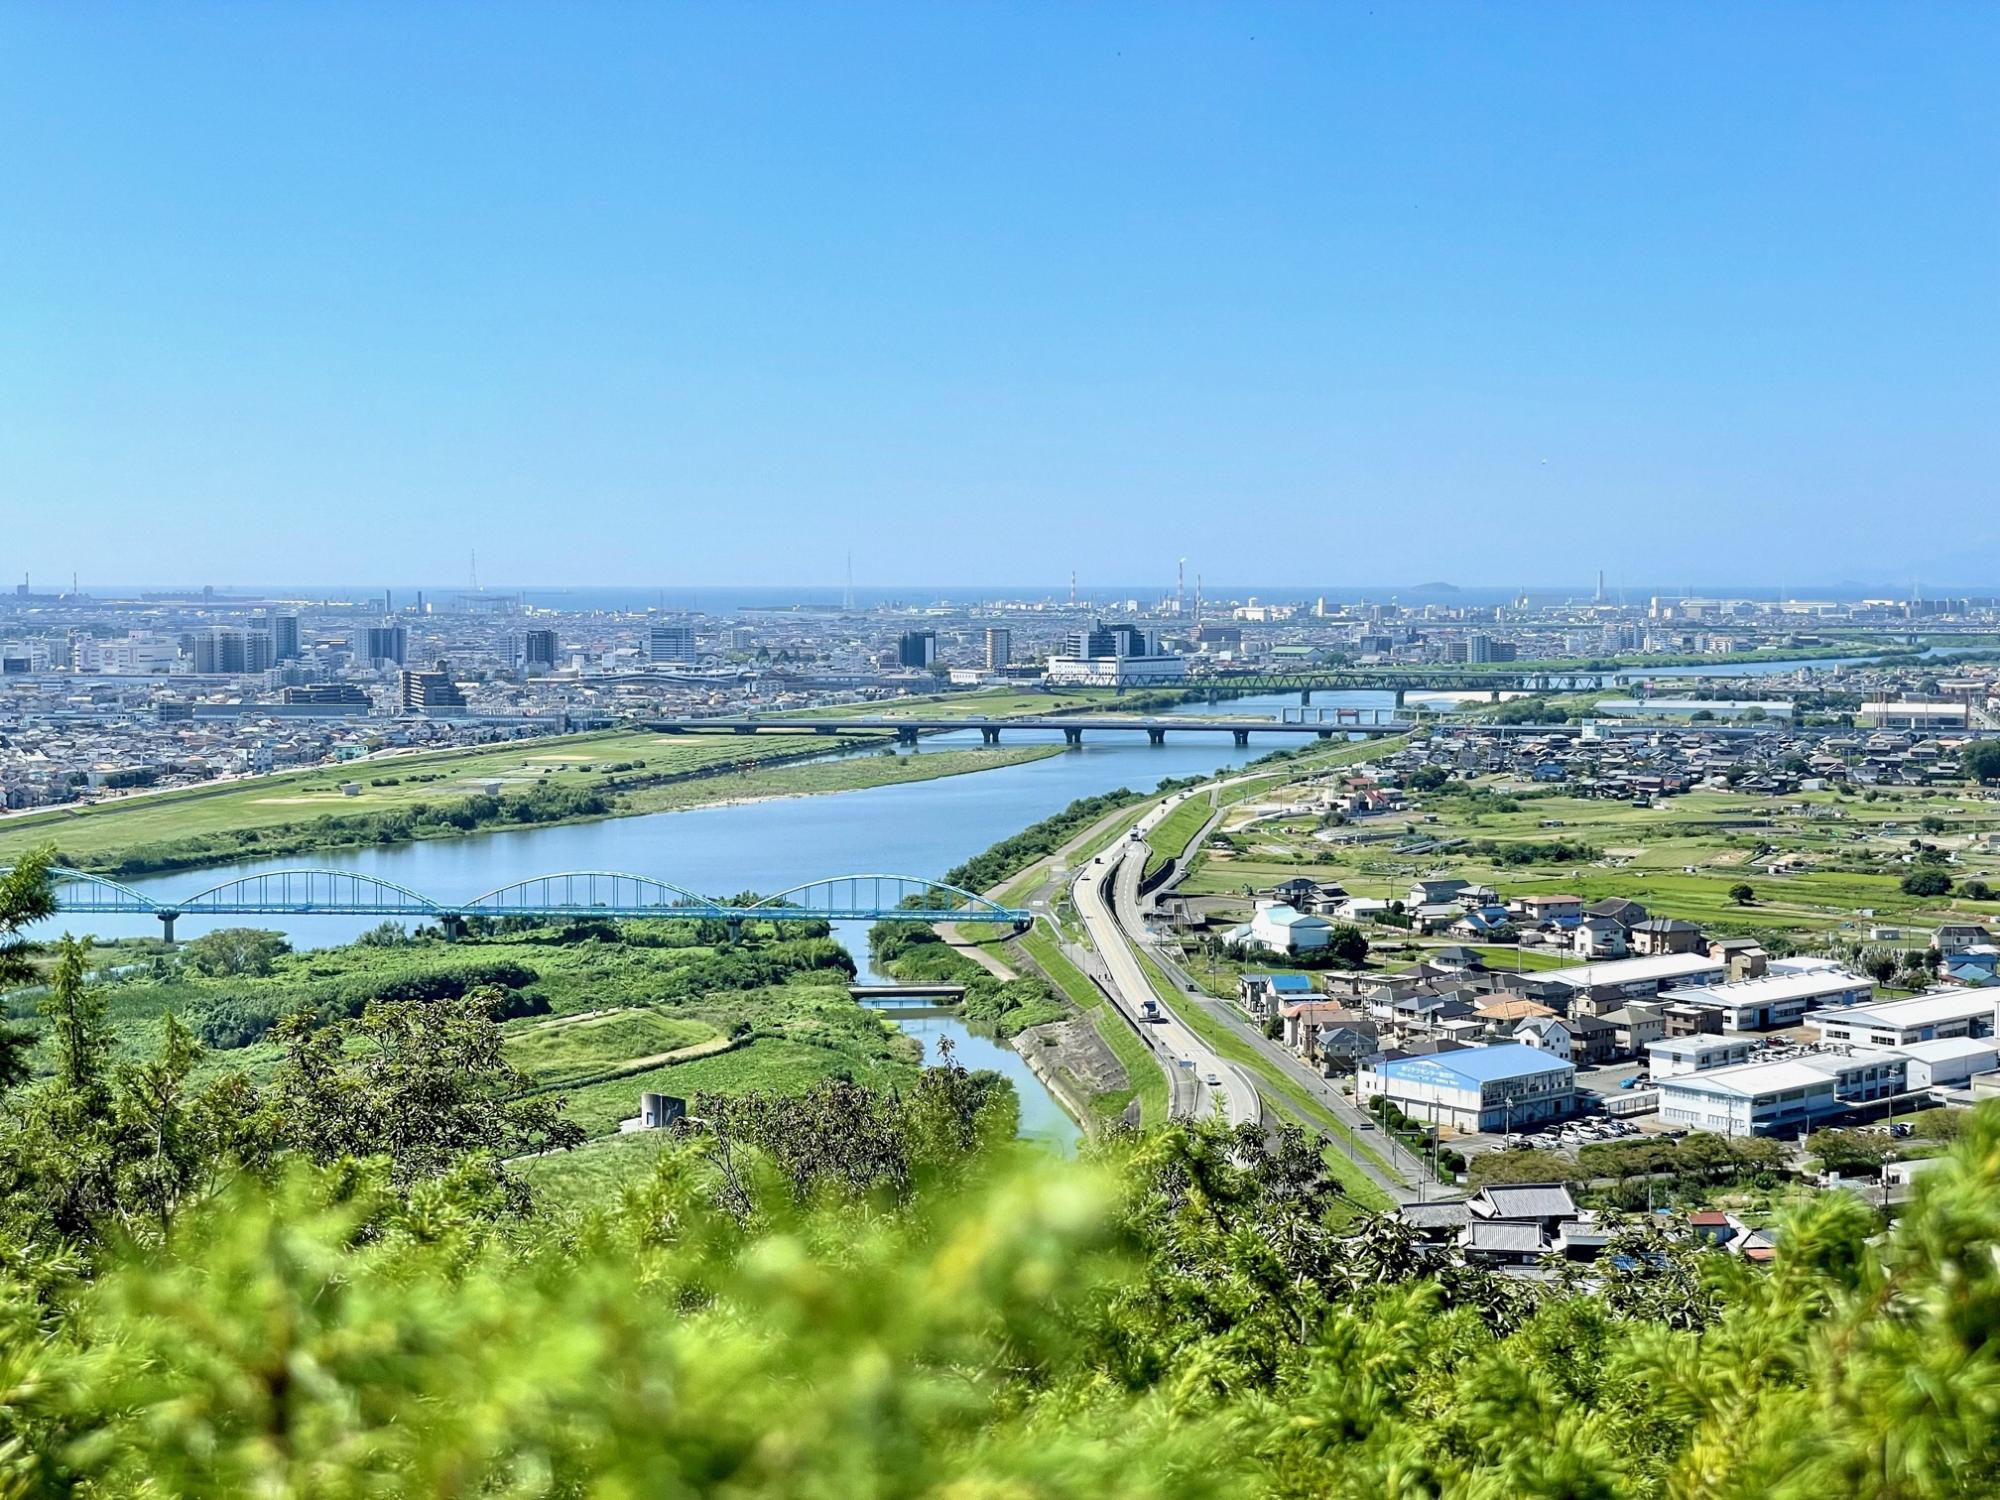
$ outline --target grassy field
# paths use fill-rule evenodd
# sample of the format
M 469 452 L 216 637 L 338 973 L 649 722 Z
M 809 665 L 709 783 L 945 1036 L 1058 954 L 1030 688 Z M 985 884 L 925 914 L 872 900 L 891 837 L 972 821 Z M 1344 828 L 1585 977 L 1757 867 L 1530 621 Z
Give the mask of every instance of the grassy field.
M 0 820 L 0 856 L 10 856 L 52 839 L 67 853 L 84 857 L 223 828 L 256 828 L 306 821 L 317 815 L 376 812 L 467 796 L 498 782 L 504 793 L 547 779 L 586 781 L 608 764 L 632 764 L 619 779 L 678 774 L 798 751 L 798 746 L 775 740 L 744 742 L 728 739 L 671 738 L 643 732 L 609 732 L 511 742 L 503 746 L 389 755 L 358 762 L 55 809 Z M 341 787 L 358 783 L 358 795 L 344 795 Z
M 596 1077 L 611 1067 L 644 1058 L 655 1058 L 725 1039 L 721 1030 L 707 1021 L 691 1018 L 675 1018 L 646 1007 L 539 1023 L 509 1037 L 505 1049 L 509 1060 L 541 1086 L 568 1085 Z
M 1212 793 L 1190 795 L 1165 815 L 1145 836 L 1148 852 L 1141 878 L 1150 878 L 1170 861 L 1180 859 L 1188 853 L 1189 846 L 1215 812 L 1214 797 Z
M 0 861 L 52 841 L 69 860 L 98 862 L 137 848 L 224 830 L 268 830 L 310 823 L 317 818 L 448 803 L 500 785 L 502 796 L 542 783 L 611 786 L 617 815 L 673 810 L 740 799 L 814 794 L 925 780 L 1013 765 L 1059 753 L 1053 745 L 918 751 L 902 754 L 856 747 L 850 754 L 800 764 L 770 765 L 763 762 L 800 753 L 800 743 L 789 737 L 725 738 L 667 737 L 641 732 L 610 732 L 521 742 L 498 747 L 395 757 L 47 811 L 0 821 Z M 645 785 L 648 780 L 694 774 L 701 779 Z M 343 795 L 343 784 L 359 784 L 358 795 Z

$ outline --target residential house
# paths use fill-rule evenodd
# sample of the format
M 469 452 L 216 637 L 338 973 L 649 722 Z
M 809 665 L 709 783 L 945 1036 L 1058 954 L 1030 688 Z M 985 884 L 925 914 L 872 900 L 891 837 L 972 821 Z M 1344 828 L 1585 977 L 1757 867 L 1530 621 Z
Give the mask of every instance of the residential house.
M 1948 957 L 1975 946 L 1990 944 L 1993 940 L 1987 929 L 1977 923 L 1946 923 L 1939 926 L 1932 943 L 1942 953 Z
M 1589 917 L 1581 920 L 1569 931 L 1569 945 L 1572 952 L 1587 960 L 1606 960 L 1624 958 L 1627 952 L 1626 929 L 1614 920 L 1606 917 Z
M 1624 898 L 1608 898 L 1590 904 L 1582 909 L 1581 916 L 1609 918 L 1629 930 L 1648 919 L 1648 909 L 1639 902 Z
M 1581 897 L 1568 894 L 1532 894 L 1516 898 L 1513 904 L 1520 912 L 1524 921 L 1536 925 L 1552 922 L 1567 925 L 1581 920 L 1583 904 Z
M 1244 973 L 1238 980 L 1237 993 L 1239 1003 L 1248 1014 L 1260 1020 L 1268 1020 L 1282 1005 L 1313 999 L 1318 994 L 1310 976 L 1299 974 Z
M 1473 883 L 1463 879 L 1421 879 L 1414 882 L 1406 899 L 1406 905 L 1413 908 L 1444 904 L 1457 905 L 1460 893 Z
M 1630 949 L 1636 954 L 1643 955 L 1674 953 L 1693 953 L 1702 950 L 1703 932 L 1697 924 L 1673 918 L 1648 918 L 1628 927 Z

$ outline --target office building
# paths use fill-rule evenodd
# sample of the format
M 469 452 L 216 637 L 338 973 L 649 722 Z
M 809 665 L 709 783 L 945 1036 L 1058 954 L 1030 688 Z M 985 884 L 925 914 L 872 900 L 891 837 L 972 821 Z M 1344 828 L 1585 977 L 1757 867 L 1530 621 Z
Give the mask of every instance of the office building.
M 1738 1137 L 1800 1131 L 1827 1117 L 1843 1114 L 1852 1105 L 1899 1095 L 1906 1088 L 1907 1060 L 1894 1052 L 1859 1052 L 1849 1055 L 1822 1053 L 1659 1078 L 1660 1118 L 1668 1124 Z
M 1649 1042 L 1645 1047 L 1648 1074 L 1655 1079 L 1680 1076 L 1737 1066 L 1749 1062 L 1762 1042 L 1758 1038 L 1735 1035 L 1695 1035 Z
M 349 683 L 320 683 L 288 686 L 281 691 L 281 703 L 288 705 L 336 705 L 352 707 L 364 713 L 372 709 L 372 696 L 361 685 Z
M 1107 626 L 1101 621 L 1094 621 L 1089 628 L 1069 632 L 1065 638 L 1062 656 L 1078 659 L 1151 656 L 1160 655 L 1157 634 L 1126 623 Z
M 555 668 L 558 650 L 557 633 L 552 629 L 538 628 L 520 632 L 514 639 L 513 655 L 516 667 L 525 672 L 549 671 Z
M 434 715 L 462 714 L 467 708 L 467 701 L 449 674 L 448 663 L 440 661 L 433 670 L 403 670 L 399 678 L 399 706 L 403 711 Z
M 898 664 L 906 668 L 927 668 L 933 665 L 937 658 L 937 637 L 935 632 L 930 630 L 905 631 L 898 640 Z
M 694 630 L 692 626 L 679 624 L 655 624 L 649 629 L 647 657 L 649 663 L 657 665 L 695 665 L 698 659 Z
M 1823 1010 L 1806 1021 L 1824 1042 L 1871 1050 L 1899 1048 L 1922 1042 L 1952 1038 L 1982 1038 L 1994 1035 L 1995 1005 L 1991 992 L 1975 988 L 1944 988 L 1902 1000 L 1854 1004 L 1845 1008 Z
M 356 634 L 355 653 L 360 660 L 371 666 L 394 665 L 400 667 L 407 663 L 407 630 L 399 623 L 365 627 Z
M 988 627 L 984 633 L 984 665 L 987 671 L 996 672 L 1009 665 L 1011 657 L 1011 631 L 1003 627 Z

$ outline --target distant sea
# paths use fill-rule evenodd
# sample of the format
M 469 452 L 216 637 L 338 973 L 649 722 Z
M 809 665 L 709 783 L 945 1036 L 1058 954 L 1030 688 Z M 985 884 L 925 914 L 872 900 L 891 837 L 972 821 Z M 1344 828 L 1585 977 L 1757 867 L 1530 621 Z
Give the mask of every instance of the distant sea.
M 690 611 L 721 615 L 752 609 L 837 608 L 844 598 L 841 586 L 779 585 L 757 586 L 563 587 L 531 585 L 496 585 L 480 590 L 484 596 L 517 596 L 532 607 L 572 612 Z M 1574 588 L 1462 586 L 1434 584 L 1301 587 L 1297 585 L 1209 584 L 1202 589 L 1204 600 L 1286 602 L 1431 604 L 1482 607 L 1512 603 L 1525 595 L 1532 605 L 1544 607 L 1592 600 L 1594 584 Z M 1058 585 L 1028 584 L 998 586 L 914 585 L 888 588 L 855 585 L 852 599 L 860 609 L 971 606 L 1002 601 L 1068 604 L 1071 592 L 1066 581 Z M 465 585 L 272 585 L 217 586 L 215 598 L 357 601 L 380 599 L 387 591 L 399 609 L 413 603 L 419 593 L 436 605 L 453 606 L 470 594 Z M 1847 583 L 1818 587 L 1668 586 L 1606 590 L 1609 601 L 1643 606 L 1654 594 L 1669 598 L 1809 599 L 1839 602 L 1895 596 L 1892 591 Z M 1116 611 L 1132 599 L 1149 608 L 1173 592 L 1156 584 L 1078 588 L 1078 607 Z M 147 594 L 199 595 L 201 588 L 153 585 L 97 585 L 86 591 L 98 598 L 136 599 Z

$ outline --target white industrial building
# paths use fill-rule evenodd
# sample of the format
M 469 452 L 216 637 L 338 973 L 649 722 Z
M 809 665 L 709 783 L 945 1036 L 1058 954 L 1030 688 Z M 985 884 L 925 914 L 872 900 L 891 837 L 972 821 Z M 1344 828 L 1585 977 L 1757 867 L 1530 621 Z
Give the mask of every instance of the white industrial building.
M 1871 1049 L 1901 1048 L 1919 1042 L 1958 1037 L 1984 1038 L 1994 1034 L 1995 1003 L 1992 994 L 1969 988 L 1946 988 L 1898 1001 L 1873 1002 L 1814 1014 L 1806 1022 L 1826 1042 Z
M 1863 702 L 1855 714 L 1858 726 L 1873 729 L 1931 731 L 1966 730 L 1970 724 L 1970 708 L 1962 702 L 1900 701 Z
M 1658 1079 L 1660 1117 L 1664 1123 L 1733 1136 L 1761 1135 L 1802 1129 L 1859 1103 L 1886 1098 L 1904 1092 L 1907 1078 L 1906 1061 L 1899 1053 L 1871 1052 L 1848 1055 L 1825 1053 L 1735 1066 Z
M 1652 955 L 1551 970 L 1537 977 L 1569 988 L 1574 992 L 1601 992 L 1629 999 L 1650 997 L 1671 989 L 1715 984 L 1727 975 L 1727 964 L 1702 953 Z
M 1729 1031 L 1767 1031 L 1796 1025 L 1812 1010 L 1859 1005 L 1873 996 L 1873 982 L 1836 966 L 1799 973 L 1776 973 L 1755 978 L 1668 991 L 1663 997 L 1668 1002 L 1692 1005 L 1720 1012 L 1723 1028 Z
M 1954 1037 L 1913 1043 L 1898 1049 L 1907 1062 L 1907 1086 L 1910 1091 L 1965 1088 L 1974 1075 L 1993 1072 L 2000 1068 L 2000 1051 L 1991 1039 Z
M 1154 655 L 1071 657 L 1051 656 L 1047 661 L 1044 680 L 1050 686 L 1121 686 L 1170 683 L 1186 679 L 1186 657 L 1162 654 Z

